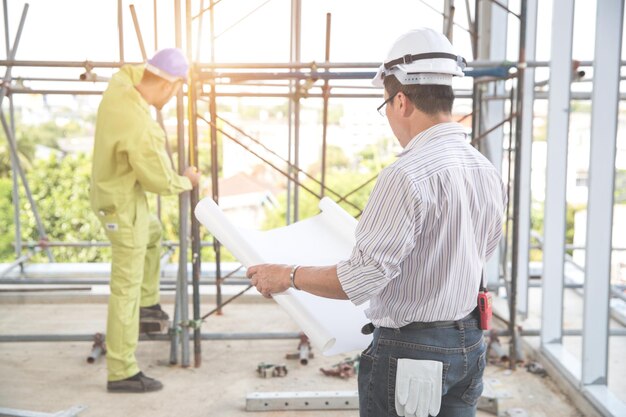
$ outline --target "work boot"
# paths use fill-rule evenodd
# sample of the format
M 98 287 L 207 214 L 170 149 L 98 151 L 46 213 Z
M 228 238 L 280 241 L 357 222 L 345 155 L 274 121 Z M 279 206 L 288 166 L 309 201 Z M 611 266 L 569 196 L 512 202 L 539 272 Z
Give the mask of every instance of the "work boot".
M 140 307 L 140 321 L 152 321 L 157 320 L 168 321 L 169 317 L 167 313 L 161 309 L 160 303 L 155 305 L 146 307 Z
M 114 393 L 140 393 L 157 391 L 163 389 L 163 384 L 155 379 L 147 377 L 141 372 L 131 377 L 117 381 L 107 381 L 107 391 Z

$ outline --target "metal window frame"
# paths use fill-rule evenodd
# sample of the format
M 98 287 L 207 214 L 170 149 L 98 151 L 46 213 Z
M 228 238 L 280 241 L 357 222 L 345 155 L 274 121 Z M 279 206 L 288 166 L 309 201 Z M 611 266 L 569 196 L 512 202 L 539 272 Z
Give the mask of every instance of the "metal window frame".
M 590 154 L 590 162 L 588 178 L 589 194 L 587 225 L 586 259 L 585 264 L 583 362 L 582 379 L 583 385 L 607 385 L 607 371 L 609 312 L 608 303 L 600 305 L 593 300 L 608 300 L 610 295 L 611 257 L 616 147 L 617 117 L 619 102 L 620 64 L 623 12 L 624 5 L 621 0 L 599 1 L 597 8 L 595 50 L 595 61 L 593 87 Z
M 544 230 L 542 312 L 542 328 L 541 341 L 544 346 L 549 343 L 561 343 L 563 323 L 563 295 L 565 244 L 567 156 L 569 124 L 572 49 L 574 14 L 574 0 L 564 0 L 553 4 L 550 76 L 550 84 L 548 118 L 548 128 L 547 159 L 546 186 Z
M 542 302 L 541 350 L 545 357 L 602 415 L 613 416 L 626 415 L 626 405 L 608 389 L 609 304 L 611 243 L 617 124 L 617 114 L 619 102 L 620 60 L 624 6 L 621 0 L 598 1 L 597 5 L 591 135 L 584 300 L 582 348 L 582 355 L 580 359 L 568 352 L 562 342 L 563 332 L 563 296 L 564 284 L 567 148 L 568 144 L 574 0 L 564 0 L 553 5 L 552 37 L 552 61 L 550 67 L 550 86 L 548 126 L 547 176 L 544 228 L 544 263 Z

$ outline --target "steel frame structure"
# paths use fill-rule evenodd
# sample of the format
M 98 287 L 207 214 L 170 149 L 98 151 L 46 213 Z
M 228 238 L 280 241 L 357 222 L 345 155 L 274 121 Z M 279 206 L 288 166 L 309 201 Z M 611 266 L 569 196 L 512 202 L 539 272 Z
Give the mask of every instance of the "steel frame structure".
M 541 353 L 604 415 L 626 415 L 626 406 L 607 388 L 608 338 L 625 332 L 608 330 L 609 294 L 620 294 L 620 288 L 609 285 L 611 237 L 615 148 L 617 105 L 626 95 L 619 92 L 620 70 L 625 64 L 620 58 L 624 4 L 619 0 L 598 1 L 596 21 L 596 56 L 594 61 L 583 61 L 580 66 L 594 66 L 594 93 L 571 92 L 571 77 L 551 77 L 549 92 L 535 90 L 534 68 L 549 66 L 551 74 L 570 74 L 574 0 L 554 3 L 551 61 L 535 61 L 538 0 L 522 0 L 519 14 L 508 9 L 508 1 L 475 0 L 473 22 L 469 0 L 465 0 L 474 54 L 473 70 L 506 70 L 506 75 L 494 75 L 475 80 L 473 91 L 456 91 L 457 97 L 473 99 L 473 143 L 486 153 L 500 170 L 507 151 L 511 210 L 507 215 L 507 234 L 500 249 L 501 255 L 487 267 L 491 288 L 505 287 L 509 304 L 509 332 L 513 339 L 526 334 L 541 334 Z M 214 30 L 216 7 L 222 0 L 199 0 L 195 11 L 191 0 L 174 0 L 175 42 L 194 64 L 186 93 L 180 92 L 176 97 L 178 169 L 181 174 L 187 164 L 197 164 L 200 121 L 210 130 L 212 198 L 218 203 L 218 133 L 242 146 L 286 178 L 288 192 L 287 223 L 297 221 L 299 194 L 302 190 L 321 198 L 326 195 L 348 203 L 351 193 L 343 196 L 326 186 L 326 132 L 329 99 L 379 97 L 380 92 L 335 93 L 332 81 L 370 79 L 379 63 L 353 63 L 329 62 L 331 14 L 327 15 L 324 62 L 303 64 L 300 57 L 302 0 L 291 0 L 290 63 L 216 63 L 214 52 L 217 37 Z M 234 299 L 222 300 L 221 284 L 244 284 L 240 278 L 224 282 L 232 273 L 222 276 L 219 242 L 200 242 L 199 224 L 191 212 L 199 198 L 198 189 L 179 196 L 179 242 L 166 242 L 166 248 L 179 246 L 181 254 L 191 254 L 193 318 L 189 318 L 187 256 L 180 256 L 176 283 L 175 330 L 155 339 L 171 341 L 170 362 L 190 366 L 190 329 L 194 337 L 194 366 L 201 366 L 201 340 L 253 338 L 296 338 L 298 334 L 201 334 L 201 321 L 211 314 L 221 314 L 222 307 Z M 565 241 L 565 188 L 568 122 L 567 110 L 571 99 L 591 99 L 593 104 L 588 223 L 587 228 L 584 326 L 580 331 L 563 330 L 563 290 L 578 285 L 564 284 Z M 18 61 L 14 59 L 28 6 L 24 8 L 14 44 L 10 46 L 7 0 L 3 0 L 7 59 L 0 62 L 5 69 L 0 104 L 6 94 L 9 104 L 8 121 L 0 107 L 0 118 L 10 146 L 13 174 L 13 201 L 15 206 L 16 260 L 0 273 L 0 283 L 16 283 L 15 278 L 5 278 L 15 267 L 23 268 L 35 251 L 44 250 L 53 261 L 52 247 L 84 243 L 49 242 L 16 155 L 13 94 L 99 94 L 103 91 L 67 90 L 29 90 L 11 85 L 13 67 L 116 68 L 124 64 L 123 1 L 118 0 L 119 62 L 64 61 Z M 533 106 L 535 99 L 549 99 L 549 140 L 545 225 L 543 289 L 543 312 L 541 329 L 516 332 L 516 316 L 528 313 L 528 288 L 537 285 L 529 282 L 530 216 L 530 175 L 533 117 Z M 221 117 L 217 110 L 217 99 L 236 96 L 283 97 L 289 99 L 288 122 L 288 156 L 286 160 L 260 144 L 258 140 Z M 300 105 L 303 97 L 323 99 L 322 173 L 317 190 L 309 188 L 299 179 L 308 175 L 299 165 Z M 216 253 L 215 274 L 211 274 L 217 293 L 217 308 L 200 316 L 201 249 L 210 245 Z M 37 220 L 40 242 L 23 242 L 20 231 L 18 189 L 20 179 Z M 506 62 L 505 41 L 510 31 L 507 22 L 511 15 L 519 20 L 519 47 L 517 63 Z M 91 340 L 91 335 L 15 336 L 0 336 L 0 341 Z M 583 334 L 583 359 L 578 361 L 562 347 L 563 335 Z M 196 62 L 202 46 L 203 16 L 209 13 L 211 60 L 207 63 Z M 444 0 L 443 31 L 450 36 L 454 25 L 454 0 Z M 32 283 L 106 283 L 106 280 L 32 280 Z M 209 119 L 197 113 L 198 102 L 208 102 Z M 134 9 L 131 9 L 139 42 L 143 43 Z M 155 46 L 158 42 L 156 26 L 157 5 L 154 1 Z M 238 134 L 231 134 L 217 124 L 218 119 Z M 198 35 L 193 37 L 192 25 L 198 18 Z M 589 308 L 600 300 L 606 301 L 601 309 Z M 244 91 L 253 85 L 258 92 Z M 246 136 L 247 144 L 236 137 Z M 107 244 L 88 242 L 86 246 Z

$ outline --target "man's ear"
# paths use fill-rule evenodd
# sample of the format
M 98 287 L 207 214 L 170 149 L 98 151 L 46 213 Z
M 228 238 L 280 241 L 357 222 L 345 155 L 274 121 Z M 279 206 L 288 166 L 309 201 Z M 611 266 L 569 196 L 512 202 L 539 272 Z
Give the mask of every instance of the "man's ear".
M 176 95 L 180 88 L 182 84 L 182 80 L 177 80 L 174 82 L 163 80 L 164 82 L 162 89 L 163 94 L 167 94 L 167 97 L 168 101 L 172 97 Z
M 177 93 L 181 88 L 183 84 L 183 81 L 180 79 L 179 79 L 175 81 L 173 89 L 174 93 Z
M 405 117 L 409 116 L 413 111 L 415 108 L 409 97 L 404 94 L 403 92 L 399 92 L 397 95 L 398 101 L 398 105 L 400 109 L 402 115 Z

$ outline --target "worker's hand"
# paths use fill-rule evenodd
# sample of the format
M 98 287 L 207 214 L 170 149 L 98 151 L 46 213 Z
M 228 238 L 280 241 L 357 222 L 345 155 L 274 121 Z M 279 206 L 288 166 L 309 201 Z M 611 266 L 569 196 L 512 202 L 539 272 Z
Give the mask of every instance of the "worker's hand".
M 261 264 L 259 265 L 252 266 L 247 269 L 247 277 L 251 280 L 251 284 L 266 298 L 271 298 L 271 294 L 285 292 L 290 286 L 290 272 L 292 267 L 288 265 L 268 264 Z
M 199 184 L 200 178 L 201 176 L 196 167 L 192 166 L 188 166 L 190 167 L 187 167 L 183 175 L 187 177 L 190 181 L 193 187 L 195 187 Z

